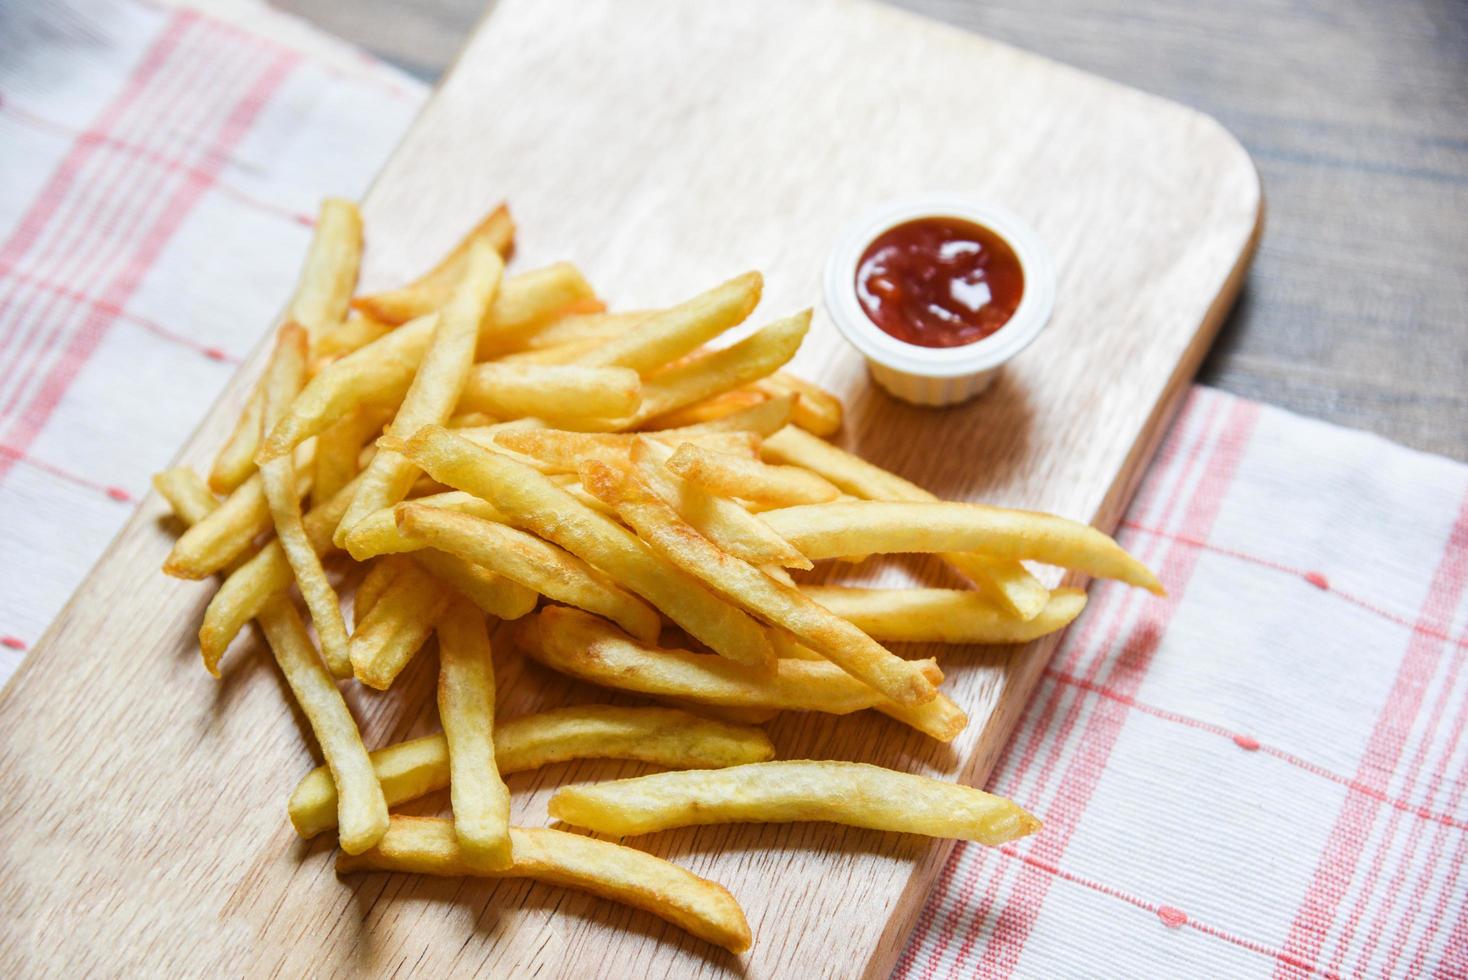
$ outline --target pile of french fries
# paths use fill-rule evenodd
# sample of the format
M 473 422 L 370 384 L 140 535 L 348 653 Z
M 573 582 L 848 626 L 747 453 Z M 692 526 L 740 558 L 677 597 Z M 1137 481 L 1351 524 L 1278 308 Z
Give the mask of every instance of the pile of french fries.
M 397 290 L 354 297 L 364 235 L 355 205 L 325 201 L 302 276 L 266 368 L 206 481 L 184 467 L 158 474 L 154 483 L 186 528 L 163 565 L 166 574 L 194 580 L 223 575 L 198 632 L 204 667 L 218 677 L 221 658 L 251 621 L 258 623 L 327 763 L 304 777 L 287 804 L 301 836 L 336 832 L 341 873 L 370 870 L 539 879 L 641 907 L 735 953 L 748 948 L 751 934 L 741 908 L 725 888 L 633 847 L 554 829 L 512 827 L 505 775 L 575 758 L 636 759 L 667 771 L 556 792 L 548 807 L 555 820 L 618 837 L 695 824 L 815 820 L 999 844 L 1036 831 L 1040 822 L 1011 802 L 972 788 L 858 763 L 778 760 L 760 724 L 779 712 L 881 712 L 938 740 L 953 740 L 968 718 L 942 690 L 938 662 L 898 657 L 885 642 L 1020 643 L 1063 628 L 1083 609 L 1082 591 L 1045 588 L 1023 562 L 1048 563 L 1160 591 L 1156 577 L 1102 532 L 1055 516 L 946 501 L 825 441 L 841 426 L 841 404 L 831 395 L 782 371 L 809 329 L 810 310 L 784 317 L 722 349 L 705 346 L 750 316 L 760 299 L 762 277 L 749 272 L 662 311 L 608 313 L 577 268 L 564 264 L 506 275 L 515 226 L 500 206 L 426 275 Z M 368 751 L 338 685 L 347 680 L 385 691 L 436 634 L 442 733 Z M 497 719 L 491 641 L 580 681 L 664 704 L 583 706 Z M 885 553 L 937 553 L 972 589 L 880 589 L 796 584 L 789 571 Z M 322 558 L 364 565 L 347 619 Z M 451 819 L 390 815 L 390 808 L 447 787 Z

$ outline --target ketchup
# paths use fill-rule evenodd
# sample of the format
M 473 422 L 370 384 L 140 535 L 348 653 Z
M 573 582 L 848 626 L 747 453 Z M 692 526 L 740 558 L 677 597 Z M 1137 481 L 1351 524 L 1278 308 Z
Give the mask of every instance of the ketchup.
M 930 348 L 956 347 L 974 343 L 996 332 L 1013 316 L 1024 293 L 1024 275 L 1019 260 L 1010 245 L 990 228 L 952 217 L 926 217 L 902 223 L 884 232 L 869 245 L 858 264 L 855 283 L 858 299 L 869 318 L 884 332 L 907 343 Z

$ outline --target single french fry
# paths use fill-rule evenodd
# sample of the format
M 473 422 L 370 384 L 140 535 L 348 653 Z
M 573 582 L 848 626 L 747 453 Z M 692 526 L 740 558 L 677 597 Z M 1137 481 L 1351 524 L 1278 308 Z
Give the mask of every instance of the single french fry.
M 562 787 L 547 804 L 551 817 L 600 832 L 621 836 L 643 834 L 674 827 L 724 823 L 823 821 L 870 829 L 972 841 L 995 847 L 1038 831 L 1041 822 L 1011 801 L 974 788 L 861 763 L 801 760 L 757 763 L 720 770 L 659 773 L 591 785 Z
M 503 258 L 507 258 L 512 247 L 515 231 L 514 222 L 506 205 L 502 203 L 495 208 L 461 239 L 433 268 L 405 286 L 359 297 L 351 303 L 355 307 L 386 324 L 401 324 L 447 305 L 460 279 L 470 251 L 478 244 L 488 247 Z
M 786 506 L 803 503 L 823 503 L 840 498 L 841 491 L 819 475 L 799 467 L 774 465 L 715 451 L 685 442 L 665 464 L 671 472 L 717 495 L 744 499 L 766 506 Z
M 1024 643 L 1065 628 L 1081 613 L 1087 601 L 1084 591 L 1064 587 L 1053 591 L 1045 609 L 1031 620 L 1020 620 L 979 593 L 961 590 L 916 588 L 912 589 L 867 589 L 832 586 L 805 586 L 804 593 L 877 640 L 889 642 L 931 642 L 957 644 L 1001 644 Z
M 616 585 L 609 577 L 572 554 L 533 535 L 508 526 L 449 511 L 405 503 L 394 510 L 399 527 L 406 537 L 480 565 L 555 601 L 567 603 L 613 620 L 634 636 L 655 640 L 661 628 L 661 619 L 651 607 Z
M 743 321 L 759 303 L 763 282 L 759 272 L 749 272 L 728 281 L 684 302 L 653 315 L 639 323 L 636 330 L 623 333 L 578 359 L 579 364 L 598 367 L 615 366 L 630 368 L 644 375 L 672 362 Z M 622 413 L 607 412 L 609 418 Z
M 681 427 L 656 429 L 649 432 L 661 440 L 676 444 L 681 439 L 700 434 L 718 432 L 750 432 L 763 438 L 779 431 L 790 422 L 794 397 L 789 394 L 765 400 L 711 420 Z
M 359 622 L 350 640 L 349 650 L 353 673 L 361 683 L 378 690 L 386 690 L 427 640 L 453 593 L 416 564 L 409 563 L 396 575 L 370 610 Z
M 258 382 L 247 400 L 234 428 L 216 457 L 208 477 L 209 486 L 216 493 L 231 494 L 256 472 L 255 455 L 259 440 L 260 422 L 263 410 L 263 392 Z
M 641 401 L 641 382 L 636 372 L 626 368 L 491 362 L 475 366 L 459 401 L 459 411 L 477 411 L 500 417 L 532 416 L 552 420 L 619 418 L 636 412 Z
M 355 411 L 326 429 L 317 437 L 314 467 L 314 476 L 310 498 L 313 506 L 319 506 L 333 497 L 344 486 L 353 481 L 359 471 L 359 461 L 364 447 L 379 434 L 390 416 L 386 412 L 365 407 Z
M 558 709 L 496 722 L 493 735 L 496 765 L 501 774 L 521 772 L 575 759 L 625 759 L 670 768 L 714 768 L 770 760 L 775 751 L 767 735 L 757 728 L 715 720 L 674 708 L 617 706 L 593 704 Z M 391 745 L 369 754 L 389 808 L 450 786 L 449 752 L 445 735 L 439 733 Z M 337 826 L 337 795 L 329 770 L 324 765 L 306 775 L 291 794 L 289 806 L 290 820 L 299 835 L 306 839 Z
M 510 795 L 497 769 L 493 738 L 495 687 L 490 641 L 483 613 L 464 599 L 453 600 L 437 625 L 440 666 L 437 694 L 438 710 L 449 752 L 451 802 L 455 835 L 466 862 L 493 870 L 505 869 L 512 863 L 509 833 Z
M 691 428 L 698 426 L 718 424 L 727 419 L 757 408 L 770 400 L 765 393 L 750 386 L 745 386 L 722 392 L 643 422 L 638 428 L 644 431 L 659 431 L 672 428 Z
M 541 351 L 571 347 L 588 343 L 601 344 L 635 330 L 638 326 L 659 311 L 642 310 L 612 313 L 606 312 L 568 314 L 558 317 L 519 339 L 523 351 Z
M 338 800 L 337 814 L 341 849 L 350 854 L 360 853 L 380 842 L 388 826 L 387 805 L 355 722 L 333 678 L 329 675 L 310 640 L 301 619 L 287 597 L 281 596 L 271 599 L 259 617 L 268 642 L 294 696 L 310 724 L 331 774 Z
M 590 339 L 569 342 L 561 346 L 515 351 L 493 357 L 492 362 L 503 365 L 572 365 L 582 355 L 600 345 L 602 341 Z
M 760 516 L 812 560 L 843 555 L 887 553 L 935 553 L 953 550 L 978 551 L 1004 559 L 1037 561 L 1081 571 L 1096 577 L 1116 579 L 1163 595 L 1163 590 L 1155 575 L 1104 533 L 1092 527 L 1054 515 L 964 503 L 863 501 L 794 506 L 766 512 Z
M 595 458 L 613 465 L 630 461 L 634 444 L 643 436 L 633 433 L 578 432 L 553 429 L 517 429 L 496 431 L 492 448 L 503 448 L 543 463 L 547 472 L 575 473 L 583 460 Z M 757 457 L 759 449 L 759 438 L 751 432 L 698 432 L 681 434 L 673 439 L 665 438 L 663 433 L 649 433 L 646 438 L 665 445 L 676 446 L 686 441 L 705 448 L 750 459 Z
M 347 535 L 346 549 L 358 562 L 379 555 L 416 551 L 422 547 L 422 543 L 406 537 L 398 527 L 393 508 L 384 508 L 359 521 Z M 505 523 L 506 519 L 493 505 L 471 494 L 460 491 L 449 491 L 413 498 L 415 504 L 474 516 L 484 520 Z
M 674 474 L 662 465 L 673 452 L 651 441 L 639 440 L 631 454 L 641 476 L 651 490 L 677 510 L 680 516 L 724 551 L 753 564 L 783 566 L 810 569 L 813 563 L 756 516 L 734 501 L 714 494 Z
M 475 359 L 482 362 L 508 346 L 518 346 L 524 337 L 532 333 L 562 313 L 582 307 L 595 300 L 594 292 L 580 271 L 573 264 L 562 262 L 507 278 L 481 325 Z
M 186 527 L 196 524 L 218 508 L 219 502 L 202 478 L 190 468 L 176 467 L 156 473 L 152 479 L 154 487 L 170 506 L 174 513 Z
M 829 612 L 798 590 L 777 582 L 749 563 L 725 553 L 679 517 L 675 510 L 650 490 L 635 472 L 614 470 L 593 460 L 582 467 L 582 483 L 588 490 L 616 508 L 620 516 L 664 559 L 710 585 L 713 589 L 768 622 L 781 627 L 844 670 L 901 705 L 916 706 L 937 698 L 937 689 L 918 667 L 894 654 L 843 619 Z
M 485 613 L 507 621 L 517 619 L 532 612 L 538 603 L 539 594 L 520 584 L 460 557 L 427 547 L 407 556 L 444 584 L 450 587 Z
M 351 676 L 347 648 L 348 636 L 338 597 L 327 579 L 319 557 L 305 530 L 300 504 L 294 460 L 287 455 L 261 463 L 260 474 L 276 534 L 316 628 L 328 669 L 337 677 Z M 300 390 L 304 379 L 308 339 L 307 331 L 291 322 L 279 331 L 276 348 L 266 369 L 265 404 L 262 427 L 269 427 L 284 414 L 290 402 Z
M 773 434 L 765 440 L 761 452 L 767 460 L 788 465 L 801 466 L 824 477 L 845 492 L 862 499 L 931 502 L 940 499 L 928 491 L 853 454 L 849 453 L 802 429 L 791 426 Z M 1019 562 L 977 554 L 944 553 L 942 560 L 972 582 L 981 591 L 1022 619 L 1032 618 L 1045 608 L 1050 591 Z
M 403 572 L 408 565 L 408 558 L 398 555 L 389 555 L 370 563 L 356 590 L 353 609 L 355 623 L 358 629 L 390 586 Z
M 328 363 L 355 351 L 379 339 L 391 331 L 394 325 L 376 319 L 359 311 L 352 311 L 343 322 L 323 333 L 314 346 L 310 374 L 315 375 Z
M 791 420 L 802 429 L 824 438 L 834 435 L 841 428 L 844 411 L 842 403 L 837 397 L 809 381 L 784 371 L 780 371 L 753 384 L 773 397 L 784 396 L 795 396 Z
M 402 403 L 387 432 L 403 438 L 425 425 L 440 424 L 450 417 L 469 376 L 480 321 L 498 289 L 503 270 L 503 260 L 485 244 L 475 242 L 462 264 L 463 278 L 449 302 Z M 333 538 L 340 548 L 353 525 L 378 510 L 403 500 L 419 470 L 397 451 L 380 448 L 364 472 L 355 495 Z
M 652 855 L 613 843 L 551 829 L 512 828 L 509 835 L 515 862 L 505 870 L 487 871 L 464 858 L 450 822 L 439 818 L 395 816 L 377 848 L 363 854 L 339 856 L 336 870 L 341 874 L 375 870 L 439 875 L 526 878 L 583 891 L 649 912 L 711 943 L 737 953 L 747 950 L 752 938 L 743 912 L 725 888 Z
M 911 708 L 898 705 L 826 660 L 779 659 L 774 673 L 763 677 L 717 656 L 673 649 L 664 649 L 634 640 L 606 621 L 569 607 L 551 606 L 517 623 L 513 634 L 516 644 L 526 655 L 563 674 L 604 687 L 698 704 L 783 711 L 815 711 L 839 715 L 875 708 L 939 740 L 950 741 L 967 725 L 966 715 L 942 693 L 928 703 Z M 933 686 L 941 682 L 942 674 L 933 660 L 908 662 Z
M 667 565 L 626 529 L 576 499 L 544 475 L 508 457 L 479 446 L 443 428 L 430 426 L 420 430 L 402 447 L 404 452 L 438 481 L 468 491 L 491 502 L 511 522 L 554 543 L 611 576 L 620 586 L 645 598 L 693 636 L 726 658 L 768 671 L 775 659 L 763 629 L 743 612 L 713 594 L 692 577 Z
M 305 328 L 310 344 L 345 319 L 358 274 L 362 249 L 362 219 L 354 202 L 341 199 L 326 199 L 322 203 L 296 292 L 288 308 L 287 319 Z
M 293 582 L 293 572 L 278 538 L 267 543 L 259 552 L 230 572 L 207 606 L 199 632 L 200 649 L 205 667 L 214 676 L 219 677 L 219 662 L 229 645 L 250 620 L 256 617 L 272 597 L 287 590 Z M 305 514 L 303 524 L 308 540 L 319 557 L 331 551 L 331 536 L 354 491 L 354 484 L 349 483 L 329 501 Z
M 644 379 L 641 405 L 629 426 L 634 428 L 673 411 L 752 382 L 775 371 L 793 357 L 809 328 L 811 312 L 807 310 L 771 324 L 729 347 L 707 353 L 666 369 Z

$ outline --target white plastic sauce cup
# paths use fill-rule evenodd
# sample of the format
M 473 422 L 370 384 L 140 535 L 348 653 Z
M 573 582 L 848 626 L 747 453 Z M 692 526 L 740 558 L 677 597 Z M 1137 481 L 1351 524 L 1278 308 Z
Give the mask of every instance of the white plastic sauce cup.
M 1050 320 L 1056 294 L 1056 274 L 1052 256 L 1033 228 L 1005 208 L 960 196 L 934 195 L 889 202 L 846 227 L 838 238 L 828 258 L 823 278 L 827 309 L 841 334 L 866 358 L 873 378 L 893 396 L 918 405 L 937 406 L 955 404 L 980 394 L 992 383 L 1002 365 L 1030 344 Z M 953 347 L 926 347 L 907 343 L 882 331 L 868 316 L 857 298 L 856 275 L 861 258 L 872 241 L 889 229 L 913 220 L 936 217 L 958 218 L 986 227 L 1008 242 L 1019 261 L 1024 279 L 1023 293 L 1013 316 L 992 334 L 974 343 Z

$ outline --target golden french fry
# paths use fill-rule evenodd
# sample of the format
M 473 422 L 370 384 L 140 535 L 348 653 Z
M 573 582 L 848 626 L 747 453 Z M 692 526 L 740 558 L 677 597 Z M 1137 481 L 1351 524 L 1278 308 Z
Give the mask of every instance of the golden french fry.
M 722 453 L 685 442 L 665 464 L 672 473 L 717 495 L 745 499 L 764 506 L 787 506 L 802 503 L 820 503 L 834 500 L 842 496 L 839 489 L 815 473 L 795 466 L 779 466 Z
M 724 551 L 753 564 L 795 567 L 805 569 L 813 568 L 813 563 L 756 516 L 734 501 L 714 494 L 677 476 L 661 465 L 673 453 L 655 443 L 639 439 L 631 454 L 641 476 L 651 490 L 676 509 L 681 517 Z
M 358 311 L 352 311 L 343 322 L 325 332 L 314 344 L 310 374 L 315 375 L 329 362 L 359 349 L 379 339 L 393 329 L 393 325 L 376 319 Z
M 360 853 L 375 845 L 383 836 L 388 824 L 388 808 L 355 722 L 333 678 L 329 674 L 313 646 L 297 611 L 286 596 L 273 598 L 261 612 L 260 621 L 269 644 L 293 694 L 311 726 L 331 774 L 338 799 L 337 813 L 341 848 L 349 854 Z
M 259 535 L 271 528 L 271 517 L 261 478 L 257 472 L 229 494 L 209 516 L 190 527 L 178 538 L 162 566 L 164 573 L 174 577 L 189 579 L 203 579 L 227 567 L 245 554 Z M 296 455 L 297 466 L 309 465 L 313 459 L 314 443 L 304 447 Z M 299 481 L 302 492 L 310 485 L 307 479 Z
M 802 429 L 821 437 L 828 437 L 836 433 L 842 425 L 844 410 L 840 399 L 809 381 L 784 371 L 780 371 L 754 383 L 756 387 L 773 397 L 784 396 L 794 396 L 795 400 L 792 413 L 792 421 Z
M 354 597 L 353 609 L 356 626 L 359 627 L 392 583 L 407 567 L 409 559 L 399 555 L 385 556 L 369 565 L 356 590 Z
M 652 855 L 609 842 L 555 830 L 512 828 L 509 834 L 515 863 L 501 871 L 487 871 L 464 859 L 450 822 L 436 818 L 395 816 L 377 848 L 363 854 L 338 857 L 338 874 L 377 870 L 439 875 L 528 878 L 579 890 L 647 911 L 676 925 L 694 935 L 738 954 L 748 949 L 751 937 L 743 912 L 725 888 Z
M 558 317 L 531 333 L 521 338 L 521 346 L 524 351 L 544 351 L 588 344 L 601 344 L 634 330 L 643 322 L 659 311 L 643 310 L 613 313 L 606 312 L 569 314 Z
M 937 689 L 918 667 L 887 650 L 854 626 L 820 606 L 802 593 L 770 578 L 751 564 L 723 552 L 679 517 L 673 508 L 653 493 L 634 472 L 619 472 L 593 460 L 582 466 L 582 483 L 591 492 L 609 503 L 653 550 L 679 568 L 709 584 L 716 591 L 767 621 L 784 629 L 847 672 L 901 705 L 916 706 L 936 698 Z
M 522 339 L 562 313 L 584 306 L 595 299 L 594 291 L 579 270 L 573 264 L 562 262 L 507 278 L 481 325 L 475 359 L 480 362 L 505 349 L 506 345 L 518 346 Z
M 772 373 L 793 358 L 809 328 L 811 311 L 807 310 L 775 322 L 729 347 L 707 353 L 661 371 L 645 379 L 641 405 L 628 427 L 635 427 L 681 408 L 744 385 Z
M 533 535 L 504 525 L 449 511 L 410 503 L 395 507 L 396 521 L 405 536 L 483 566 L 555 601 L 567 603 L 612 619 L 633 635 L 646 639 L 656 639 L 661 627 L 661 619 L 653 609 L 615 584 L 609 577 L 572 554 Z
M 515 225 L 506 205 L 502 203 L 493 210 L 430 270 L 404 287 L 358 297 L 351 305 L 384 323 L 401 324 L 447 305 L 462 275 L 470 251 L 479 243 L 506 259 L 513 244 Z
M 1062 587 L 1052 592 L 1048 605 L 1031 620 L 1020 620 L 979 593 L 961 590 L 937 589 L 866 589 L 831 586 L 807 586 L 802 589 L 811 598 L 877 640 L 893 642 L 933 642 L 959 644 L 999 644 L 1024 643 L 1065 628 L 1081 613 L 1087 601 L 1084 591 Z
M 763 762 L 719 770 L 660 773 L 596 784 L 560 788 L 547 805 L 551 816 L 571 824 L 618 836 L 642 834 L 675 827 L 722 823 L 822 821 L 877 830 L 967 840 L 995 847 L 1036 832 L 1041 822 L 1011 801 L 974 788 L 861 763 L 804 760 Z
M 443 423 L 451 415 L 473 367 L 473 350 L 477 339 L 478 325 L 498 289 L 503 272 L 503 260 L 484 243 L 474 243 L 462 263 L 463 276 L 444 312 L 404 399 L 387 431 L 403 438 L 425 425 Z M 353 525 L 377 510 L 391 506 L 405 498 L 419 470 L 398 452 L 380 448 L 363 473 L 356 493 L 333 538 L 340 548 Z
M 783 464 L 801 466 L 824 477 L 845 492 L 862 499 L 931 502 L 940 499 L 918 486 L 799 428 L 789 426 L 767 438 L 761 451 L 767 460 Z M 1017 561 L 998 559 L 987 555 L 947 553 L 940 557 L 981 590 L 1023 620 L 1039 615 L 1049 599 L 1049 590 Z
M 515 429 L 496 431 L 491 448 L 506 449 L 544 464 L 544 471 L 575 473 L 583 459 L 595 458 L 611 464 L 626 463 L 631 457 L 633 446 L 641 436 L 633 433 L 592 433 L 550 429 Z M 678 435 L 676 442 L 659 433 L 648 433 L 646 438 L 675 447 L 685 441 L 715 451 L 752 458 L 758 456 L 759 438 L 751 432 L 698 432 Z
M 392 508 L 384 508 L 359 521 L 347 535 L 346 550 L 355 560 L 362 561 L 374 556 L 419 550 L 423 544 L 408 538 L 400 531 Z M 506 519 L 493 505 L 471 494 L 460 491 L 451 491 L 414 498 L 413 504 L 471 515 L 489 521 L 505 523 Z
M 561 346 L 536 349 L 514 351 L 493 357 L 492 362 L 503 365 L 570 365 L 575 363 L 578 357 L 600 345 L 602 341 L 590 339 L 569 342 Z
M 485 613 L 504 620 L 518 619 L 534 610 L 539 598 L 538 593 L 481 566 L 444 552 L 429 548 L 412 552 L 410 558 L 447 586 L 451 587 Z
M 364 407 L 355 411 L 326 429 L 317 437 L 314 467 L 314 476 L 310 499 L 313 505 L 318 507 L 335 496 L 341 488 L 354 480 L 360 469 L 359 463 L 364 447 L 379 434 L 389 417 L 387 412 Z
M 779 659 L 773 675 L 753 675 L 747 670 L 720 657 L 674 649 L 663 649 L 634 640 L 600 618 L 566 607 L 550 606 L 516 624 L 514 640 L 526 655 L 561 673 L 608 688 L 720 707 L 820 712 L 839 715 L 875 708 L 941 741 L 951 741 L 968 723 L 965 714 L 943 694 L 918 707 L 902 707 L 825 660 Z M 942 676 L 934 660 L 908 662 L 931 684 L 939 684 Z
M 794 397 L 789 394 L 761 401 L 711 420 L 677 428 L 662 428 L 650 432 L 662 440 L 675 444 L 681 439 L 698 434 L 716 432 L 750 432 L 761 437 L 772 435 L 782 429 L 790 422 Z M 670 416 L 664 416 L 664 421 Z
M 214 676 L 219 677 L 218 664 L 229 645 L 250 620 L 256 618 L 270 599 L 289 588 L 293 580 L 293 573 L 280 541 L 276 539 L 269 542 L 253 556 L 232 571 L 209 602 L 199 632 L 200 649 L 205 667 Z M 305 514 L 303 524 L 308 540 L 319 557 L 331 549 L 331 536 L 354 491 L 354 484 L 349 483 L 329 501 Z
M 497 722 L 493 734 L 495 759 L 500 773 L 509 774 L 576 759 L 625 759 L 671 768 L 714 768 L 768 760 L 775 754 L 768 736 L 757 728 L 708 719 L 676 708 L 615 706 L 594 704 L 569 707 Z M 450 786 L 449 751 L 444 735 L 439 733 L 391 745 L 369 754 L 389 808 Z M 289 798 L 290 820 L 300 836 L 308 838 L 337 826 L 337 795 L 329 770 L 322 765 L 303 778 Z
M 219 502 L 202 478 L 188 467 L 176 467 L 156 473 L 152 479 L 154 487 L 170 506 L 181 522 L 188 526 L 196 524 L 218 508 Z
M 418 431 L 401 450 L 438 481 L 469 491 L 495 505 L 509 521 L 556 544 L 609 575 L 627 590 L 642 596 L 697 639 L 724 656 L 749 666 L 769 670 L 775 659 L 763 629 L 739 609 L 715 596 L 695 579 L 661 561 L 641 541 L 618 524 L 577 500 L 546 476 L 503 455 L 487 450 L 445 429 L 431 426 Z
M 1033 560 L 1078 570 L 1097 577 L 1116 579 L 1163 595 L 1163 589 L 1154 574 L 1100 530 L 1054 515 L 964 503 L 861 501 L 794 506 L 762 513 L 762 518 L 811 559 L 873 553 L 933 553 L 952 550 L 978 551 L 1004 559 Z
M 305 530 L 300 504 L 294 459 L 288 454 L 261 464 L 260 469 L 265 495 L 278 540 L 316 627 L 327 667 L 336 678 L 350 676 L 347 632 L 338 597 L 327 579 L 319 557 Z M 261 427 L 267 428 L 282 416 L 302 385 L 305 372 L 308 338 L 307 331 L 291 322 L 280 330 L 275 350 L 266 369 L 265 404 Z
M 641 381 L 636 372 L 626 368 L 491 362 L 475 366 L 459 402 L 460 411 L 477 411 L 500 417 L 532 416 L 552 420 L 619 418 L 636 412 L 641 402 Z
M 362 249 L 362 220 L 355 203 L 340 199 L 327 199 L 322 203 L 297 289 L 287 311 L 287 318 L 303 327 L 311 343 L 345 319 L 358 274 Z
M 208 478 L 209 487 L 218 494 L 231 494 L 257 470 L 254 457 L 259 440 L 260 422 L 263 410 L 263 392 L 258 382 L 247 400 L 234 428 L 216 457 Z
M 451 603 L 437 625 L 440 665 L 437 702 L 449 755 L 451 801 L 454 831 L 465 862 L 493 870 L 507 868 L 511 862 L 509 831 L 510 795 L 497 769 L 493 737 L 495 686 L 490 643 L 483 612 L 462 598 Z
M 360 619 L 350 641 L 349 650 L 353 673 L 360 682 L 378 690 L 386 690 L 427 640 L 437 619 L 446 607 L 453 594 L 421 567 L 410 563 L 395 576 L 367 614 Z
M 624 332 L 578 359 L 577 363 L 590 366 L 618 366 L 630 368 L 644 375 L 672 362 L 743 321 L 759 302 L 763 281 L 759 272 L 749 272 L 728 281 L 691 299 L 653 315 L 639 323 L 636 330 Z M 606 417 L 616 417 L 622 413 L 607 412 Z
M 645 431 L 658 431 L 671 428 L 692 428 L 698 426 L 718 424 L 729 418 L 755 409 L 770 400 L 766 393 L 749 386 L 721 392 L 645 422 L 637 427 Z

